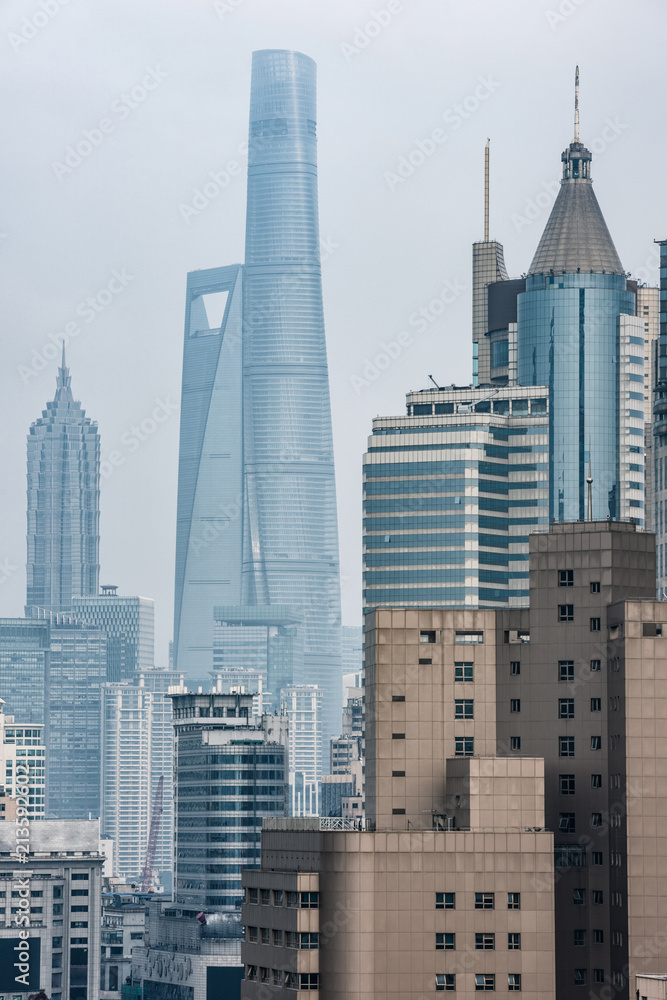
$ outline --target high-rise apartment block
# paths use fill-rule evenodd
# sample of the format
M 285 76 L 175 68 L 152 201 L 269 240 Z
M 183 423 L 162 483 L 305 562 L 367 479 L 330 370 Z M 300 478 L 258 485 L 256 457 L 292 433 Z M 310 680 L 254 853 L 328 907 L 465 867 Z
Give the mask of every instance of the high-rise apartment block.
M 395 989 L 402 997 L 422 997 L 442 989 L 468 993 L 489 989 L 555 995 L 561 1000 L 578 997 L 582 988 L 595 995 L 627 998 L 637 972 L 660 974 L 661 958 L 645 942 L 659 939 L 664 923 L 661 900 L 667 892 L 667 845 L 661 820 L 667 767 L 667 659 L 661 645 L 667 635 L 667 610 L 654 597 L 654 538 L 629 522 L 556 523 L 530 537 L 530 607 L 517 609 L 385 608 L 366 614 L 366 830 L 331 832 L 326 819 L 267 822 L 262 841 L 262 869 L 246 873 L 245 996 L 280 995 L 279 988 L 316 986 L 325 997 L 381 996 Z M 459 866 L 449 868 L 449 850 Z
M 660 253 L 660 320 L 659 338 L 654 349 L 654 363 L 655 381 L 653 391 L 652 477 L 653 525 L 657 542 L 657 595 L 662 599 L 667 598 L 667 239 L 658 242 Z
M 99 996 L 101 876 L 104 859 L 100 852 L 99 820 L 53 821 L 32 821 L 28 827 L 29 837 L 17 836 L 20 826 L 15 822 L 0 823 L 0 990 L 3 995 L 22 999 L 43 989 L 51 1000 L 94 1000 Z M 20 864 L 16 852 L 18 842 L 27 848 L 27 863 Z
M 72 603 L 72 614 L 85 623 L 96 626 L 104 631 L 107 637 L 107 680 L 111 682 L 133 679 L 136 674 L 152 670 L 155 664 L 154 655 L 154 601 L 150 598 L 118 595 L 116 586 L 103 586 L 98 596 L 74 596 Z
M 58 373 L 56 394 L 40 418 L 31 425 L 27 443 L 27 547 L 27 608 L 36 607 L 58 612 L 71 610 L 73 595 L 97 595 L 99 579 L 99 491 L 100 445 L 97 424 L 88 417 L 72 395 L 70 371 L 66 366 L 63 346 L 62 364 Z
M 0 701 L 0 820 L 16 820 L 19 805 L 26 809 L 25 814 L 29 820 L 43 820 L 45 816 L 45 751 L 43 725 L 32 724 L 27 726 L 17 724 L 13 716 L 4 714 L 4 701 Z
M 322 773 L 322 712 L 323 692 L 315 685 L 295 685 L 282 689 L 281 694 L 281 709 L 287 717 L 288 724 L 289 756 L 290 816 L 319 815 L 319 786 Z
M 296 632 L 292 650 L 277 682 L 267 676 L 265 685 L 279 708 L 281 689 L 294 684 L 315 684 L 323 691 L 323 729 L 326 741 L 339 728 L 341 671 L 339 565 L 332 437 L 323 315 L 317 207 L 315 64 L 298 52 L 269 50 L 254 53 L 251 90 L 245 265 L 193 272 L 187 280 L 177 524 L 174 655 L 176 667 L 188 678 L 207 683 L 212 670 L 225 665 L 227 639 L 235 649 L 244 644 L 238 628 L 255 630 L 252 608 L 287 646 Z M 215 628 L 215 608 L 223 609 L 229 630 Z

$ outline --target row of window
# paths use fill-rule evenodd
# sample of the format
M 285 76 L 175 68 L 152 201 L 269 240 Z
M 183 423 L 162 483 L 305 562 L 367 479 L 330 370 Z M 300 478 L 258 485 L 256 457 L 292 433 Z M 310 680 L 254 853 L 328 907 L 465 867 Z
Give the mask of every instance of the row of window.
M 559 757 L 575 757 L 575 737 L 571 736 L 562 736 L 558 738 L 559 753 Z M 590 749 L 594 751 L 598 751 L 602 749 L 602 737 L 596 735 L 590 737 Z
M 455 719 L 474 719 L 474 699 L 455 699 Z M 575 719 L 575 703 L 573 698 L 558 699 L 558 719 Z M 601 698 L 595 697 L 590 699 L 590 711 L 594 713 L 601 712 Z M 515 698 L 510 700 L 510 713 L 517 714 L 521 712 L 521 699 Z M 392 700 L 406 700 L 402 697 Z
M 280 929 L 260 928 L 250 925 L 247 929 L 247 941 L 254 943 L 260 943 L 264 945 L 272 945 L 276 947 L 285 947 L 289 949 L 315 950 L 319 948 L 319 934 L 315 932 L 296 932 L 288 931 L 284 932 Z
M 570 569 L 568 570 L 558 570 L 558 587 L 574 587 L 574 571 Z M 590 593 L 600 593 L 600 581 L 590 581 Z
M 574 813 L 567 813 L 561 812 L 559 815 L 559 831 L 567 833 L 576 833 L 576 822 Z M 608 816 L 610 828 L 620 828 L 622 821 L 620 812 L 612 812 Z M 590 826 L 594 828 L 601 828 L 603 825 L 603 814 L 599 812 L 593 812 L 591 815 Z
M 569 774 L 559 774 L 559 782 L 560 794 L 575 794 L 575 775 Z M 602 787 L 602 774 L 591 774 L 591 788 L 598 789 Z
M 453 892 L 435 892 L 435 909 L 456 909 L 456 894 Z M 495 909 L 495 892 L 475 892 L 475 909 Z M 513 910 L 520 909 L 520 892 L 507 892 L 507 910 Z
M 574 622 L 574 604 L 560 604 L 558 607 L 558 622 Z M 589 622 L 590 632 L 601 632 L 601 621 L 600 617 L 590 617 Z
M 435 937 L 436 941 L 436 950 L 456 950 L 456 933 L 436 933 Z M 495 933 L 475 933 L 475 950 L 495 950 Z M 521 950 L 521 933 L 507 933 L 507 950 Z
M 475 991 L 496 991 L 496 975 L 489 973 L 479 973 L 474 975 Z M 456 981 L 457 977 L 455 973 L 444 973 L 442 974 L 436 974 L 436 991 L 456 991 Z M 521 991 L 521 974 L 517 973 L 509 973 L 507 979 L 507 991 Z
M 254 983 L 258 981 L 264 984 L 296 990 L 319 990 L 319 973 L 299 973 L 274 969 L 252 965 L 246 965 L 245 979 Z
M 304 908 L 319 908 L 319 892 L 303 892 L 250 888 L 245 889 L 245 903 L 255 904 Z
M 474 682 L 474 662 L 458 661 L 454 665 L 454 682 L 467 683 Z M 558 680 L 562 682 L 574 681 L 574 660 L 560 660 L 558 664 Z M 510 671 L 513 676 L 519 676 L 521 672 L 521 661 L 510 661 Z M 590 672 L 601 672 L 601 659 L 591 659 L 589 663 Z M 419 663 L 432 663 L 430 659 L 420 659 Z M 601 710 L 592 708 L 591 710 Z

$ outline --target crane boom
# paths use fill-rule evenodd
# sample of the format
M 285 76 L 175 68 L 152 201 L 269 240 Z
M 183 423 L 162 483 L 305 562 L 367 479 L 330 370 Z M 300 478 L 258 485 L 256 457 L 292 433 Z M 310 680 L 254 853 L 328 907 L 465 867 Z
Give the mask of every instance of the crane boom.
M 152 887 L 153 871 L 157 845 L 157 840 L 163 808 L 163 794 L 164 778 L 161 774 L 156 791 L 150 827 L 149 836 L 144 867 L 142 877 L 141 892 L 147 892 Z

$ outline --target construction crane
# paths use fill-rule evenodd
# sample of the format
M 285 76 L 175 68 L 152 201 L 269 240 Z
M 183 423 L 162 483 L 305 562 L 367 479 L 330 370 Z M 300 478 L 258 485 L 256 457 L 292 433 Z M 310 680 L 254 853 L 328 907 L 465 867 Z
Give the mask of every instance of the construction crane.
M 150 827 L 149 836 L 144 867 L 142 877 L 141 892 L 147 892 L 152 889 L 153 873 L 157 844 L 157 840 L 163 808 L 163 795 L 164 777 L 160 776 L 156 791 Z

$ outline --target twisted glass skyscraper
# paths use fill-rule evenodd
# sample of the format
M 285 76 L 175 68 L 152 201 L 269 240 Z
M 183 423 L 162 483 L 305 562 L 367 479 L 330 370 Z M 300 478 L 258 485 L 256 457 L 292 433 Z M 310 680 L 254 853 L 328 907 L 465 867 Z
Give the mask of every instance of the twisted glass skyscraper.
M 324 733 L 339 731 L 341 692 L 339 560 L 329 390 L 322 303 L 317 200 L 315 63 L 300 53 L 270 50 L 254 53 L 251 94 L 245 267 L 195 272 L 189 277 L 183 379 L 176 569 L 175 643 L 176 667 L 192 678 L 203 678 L 213 667 L 214 606 L 239 606 L 235 620 L 253 619 L 247 608 L 276 606 L 283 618 L 287 608 L 298 625 L 300 639 L 288 683 L 319 685 L 324 691 Z

